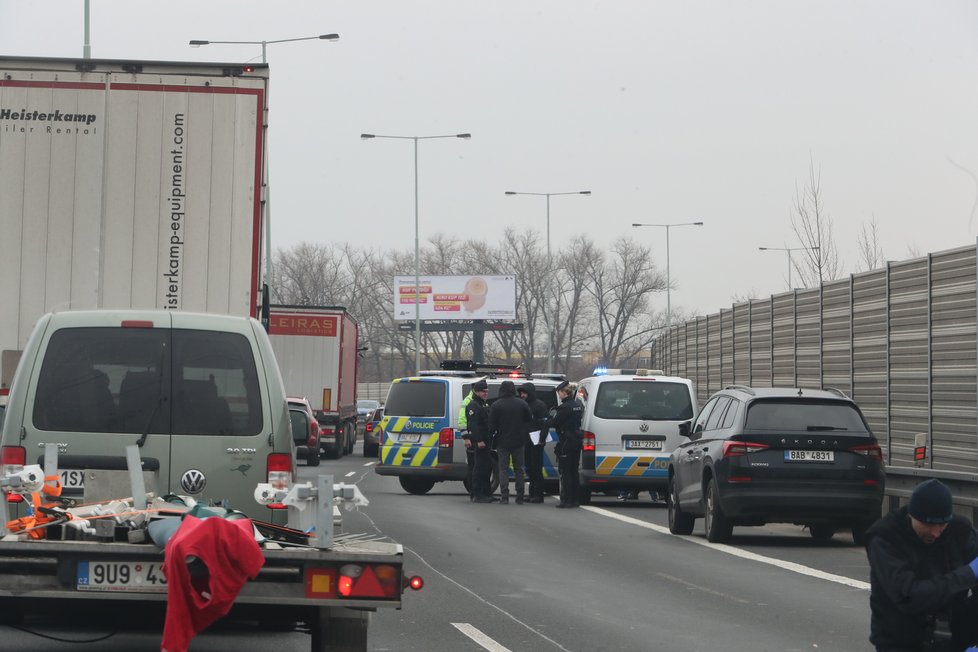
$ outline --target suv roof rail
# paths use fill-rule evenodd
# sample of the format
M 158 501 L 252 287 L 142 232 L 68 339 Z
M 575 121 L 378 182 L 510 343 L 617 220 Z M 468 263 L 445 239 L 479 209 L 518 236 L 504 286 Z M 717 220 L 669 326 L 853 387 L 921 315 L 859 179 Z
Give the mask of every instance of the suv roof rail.
M 823 387 L 823 390 L 833 393 L 843 398 L 849 399 L 850 398 L 843 390 L 833 387 Z
M 755 391 L 750 386 L 734 384 L 725 386 L 724 389 L 729 390 L 739 390 L 751 395 L 755 395 Z

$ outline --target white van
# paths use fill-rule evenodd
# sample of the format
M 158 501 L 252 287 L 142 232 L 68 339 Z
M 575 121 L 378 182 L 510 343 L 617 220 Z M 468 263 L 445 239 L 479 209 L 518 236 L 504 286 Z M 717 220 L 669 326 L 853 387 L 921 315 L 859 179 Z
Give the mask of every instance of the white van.
M 680 424 L 690 423 L 696 411 L 695 389 L 690 379 L 663 375 L 660 370 L 630 369 L 609 369 L 606 374 L 589 377 L 580 381 L 578 395 L 586 407 L 582 421 L 583 439 L 580 473 L 582 504 L 589 503 L 593 492 L 617 493 L 621 491 L 651 491 L 664 493 L 667 486 L 670 454 L 681 442 Z

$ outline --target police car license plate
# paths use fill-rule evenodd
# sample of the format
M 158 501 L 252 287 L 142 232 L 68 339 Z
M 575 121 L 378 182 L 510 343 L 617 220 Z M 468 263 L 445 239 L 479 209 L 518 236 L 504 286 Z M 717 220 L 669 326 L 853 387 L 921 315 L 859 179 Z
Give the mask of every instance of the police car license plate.
M 151 562 L 119 562 L 97 561 L 79 561 L 77 568 L 76 589 L 82 591 L 121 592 L 143 592 L 162 593 L 167 591 L 166 579 L 162 572 L 162 564 Z
M 84 488 L 84 482 L 85 470 L 80 470 L 69 469 L 65 470 L 59 470 L 58 474 L 62 487 L 68 489 L 80 489 Z
M 784 450 L 784 457 L 785 461 L 794 462 L 834 462 L 834 451 L 810 450 Z
M 402 443 L 420 443 L 421 433 L 403 433 L 398 435 L 398 441 Z
M 661 450 L 663 442 L 660 440 L 626 440 L 626 449 Z

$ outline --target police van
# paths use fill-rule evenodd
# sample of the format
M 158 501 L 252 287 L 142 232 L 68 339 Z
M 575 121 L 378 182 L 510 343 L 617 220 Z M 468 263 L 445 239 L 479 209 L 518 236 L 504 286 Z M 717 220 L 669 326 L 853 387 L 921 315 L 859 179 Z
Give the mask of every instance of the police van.
M 645 491 L 666 492 L 670 454 L 681 443 L 680 424 L 691 422 L 696 410 L 696 395 L 693 383 L 689 379 L 664 375 L 660 370 L 636 369 L 607 369 L 580 381 L 578 395 L 585 407 L 582 423 L 583 443 L 580 471 L 581 490 L 580 502 L 587 505 L 594 492 Z
M 500 384 L 508 379 L 518 386 L 532 381 L 538 396 L 550 410 L 558 405 L 556 386 L 566 378 L 560 374 L 530 374 L 513 365 L 486 365 L 467 360 L 444 360 L 439 370 L 421 371 L 419 376 L 397 378 L 392 381 L 385 403 L 385 413 L 379 425 L 379 462 L 374 469 L 380 476 L 397 476 L 403 489 L 412 494 L 426 494 L 437 482 L 461 481 L 468 491 L 466 451 L 458 419 L 463 399 L 470 393 L 472 384 L 484 378 L 489 386 L 489 405 L 498 397 Z M 551 429 L 544 450 L 544 478 L 549 490 L 555 492 L 558 479 L 556 459 L 553 450 L 557 437 Z M 492 470 L 491 492 L 498 487 L 495 463 Z

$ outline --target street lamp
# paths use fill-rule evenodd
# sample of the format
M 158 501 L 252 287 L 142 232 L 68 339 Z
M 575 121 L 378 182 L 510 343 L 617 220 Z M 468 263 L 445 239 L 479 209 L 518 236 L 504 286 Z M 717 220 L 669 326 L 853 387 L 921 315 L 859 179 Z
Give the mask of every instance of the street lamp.
M 701 226 L 704 224 L 701 220 L 696 222 L 661 224 L 633 223 L 631 227 L 662 227 L 666 229 L 666 250 L 667 260 L 666 264 L 667 272 L 667 299 L 666 328 L 669 329 L 671 325 L 671 286 L 670 263 L 670 246 L 669 231 L 671 227 L 686 226 Z
M 262 63 L 267 63 L 266 58 L 266 48 L 268 44 L 312 40 L 324 40 L 335 41 L 339 39 L 339 34 L 332 33 L 315 36 L 303 37 L 287 39 L 267 40 L 253 41 L 221 41 L 199 40 L 189 40 L 189 46 L 196 47 L 217 44 L 261 45 L 262 49 Z
M 548 270 L 552 270 L 551 257 L 550 230 L 550 197 L 562 195 L 590 195 L 591 191 L 558 192 L 552 193 L 525 192 L 505 191 L 505 195 L 512 196 L 519 195 L 542 196 L 546 197 L 546 237 Z M 553 373 L 553 328 L 549 321 L 549 317 L 546 310 L 544 310 L 545 320 L 547 324 L 548 332 L 548 340 L 547 373 Z
M 759 251 L 785 251 L 787 255 L 788 269 L 788 291 L 792 289 L 791 275 L 792 267 L 793 267 L 791 253 L 793 251 L 799 251 L 803 250 L 808 251 L 816 251 L 820 249 L 817 245 L 813 247 L 797 247 L 793 248 L 781 247 L 759 247 Z
M 416 349 L 415 353 L 416 373 L 420 375 L 420 358 L 421 340 L 420 317 L 420 259 L 419 236 L 418 168 L 418 140 L 453 138 L 470 139 L 472 134 L 464 133 L 444 135 L 418 136 L 385 135 L 362 133 L 360 137 L 365 140 L 379 138 L 391 139 L 412 140 L 414 144 L 414 203 L 415 225 L 415 291 L 414 295 L 415 307 L 415 341 Z
M 339 39 L 339 34 L 332 33 L 314 36 L 286 39 L 251 41 L 229 41 L 189 40 L 189 46 L 197 47 L 215 44 L 256 45 L 261 45 L 262 51 L 262 64 L 267 63 L 266 56 L 266 49 L 268 44 L 272 44 L 308 40 L 320 40 L 335 41 Z M 270 183 L 266 181 L 264 210 L 265 214 L 265 284 L 270 294 L 272 253 L 271 244 L 270 207 L 271 203 Z M 268 143 L 265 142 L 265 178 L 268 179 L 267 170 L 270 156 Z

